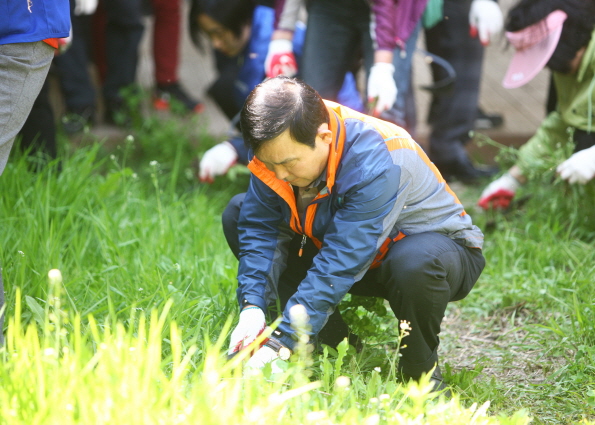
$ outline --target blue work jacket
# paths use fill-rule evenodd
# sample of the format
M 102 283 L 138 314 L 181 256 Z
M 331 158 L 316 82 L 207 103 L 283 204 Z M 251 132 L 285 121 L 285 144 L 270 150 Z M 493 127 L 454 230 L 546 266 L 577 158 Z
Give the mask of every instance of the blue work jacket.
M 248 167 L 252 172 L 250 184 L 241 209 L 238 224 L 240 247 L 237 296 L 241 307 L 250 304 L 265 309 L 276 299 L 278 279 L 286 267 L 289 243 L 296 233 L 311 239 L 319 249 L 305 278 L 287 304 L 279 330 L 283 333 L 278 339 L 292 349 L 294 345 L 288 312 L 294 304 L 304 305 L 310 318 L 311 334 L 316 335 L 351 287 L 372 267 L 378 266 L 392 245 L 408 235 L 425 232 L 436 232 L 461 241 L 467 247 L 482 248 L 483 234 L 466 213 L 457 197 L 421 148 L 404 129 L 385 121 L 362 114 L 333 102 L 325 101 L 330 115 L 329 127 L 333 138 L 324 178 L 326 184 L 302 214 L 298 213 L 294 190 L 290 184 L 279 179 L 254 156 Z

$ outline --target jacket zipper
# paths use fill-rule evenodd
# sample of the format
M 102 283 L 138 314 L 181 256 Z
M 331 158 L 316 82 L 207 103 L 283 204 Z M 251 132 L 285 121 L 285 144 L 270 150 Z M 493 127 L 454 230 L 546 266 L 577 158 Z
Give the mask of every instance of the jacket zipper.
M 306 236 L 304 233 L 302 236 L 302 240 L 300 246 L 300 248 L 298 254 L 299 257 L 302 257 L 303 251 L 303 249 L 306 243 Z
M 300 244 L 300 248 L 298 254 L 299 257 L 302 257 L 303 251 L 307 240 L 306 229 L 306 222 L 307 212 L 312 203 L 311 203 L 307 205 L 304 211 L 303 222 L 300 222 L 302 229 L 302 239 Z

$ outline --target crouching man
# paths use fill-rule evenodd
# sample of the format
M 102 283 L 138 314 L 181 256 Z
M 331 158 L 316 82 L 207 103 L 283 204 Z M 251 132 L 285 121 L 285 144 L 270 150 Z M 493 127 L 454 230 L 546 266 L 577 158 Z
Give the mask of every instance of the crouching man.
M 241 310 L 239 322 L 232 334 L 229 353 L 235 352 L 252 342 L 266 325 L 264 313 L 278 298 L 283 309 L 283 320 L 271 339 L 250 358 L 246 367 L 259 367 L 291 352 L 295 341 L 289 318 L 290 308 L 298 303 L 304 306 L 310 318 L 311 338 L 332 345 L 347 336 L 347 328 L 336 307 L 347 293 L 385 298 L 398 319 L 410 322 L 411 329 L 398 368 L 406 378 L 417 379 L 437 365 L 440 327 L 448 302 L 462 299 L 469 293 L 484 268 L 485 262 L 482 252 L 483 235 L 419 145 L 401 128 L 322 99 L 316 91 L 301 81 L 284 77 L 276 77 L 261 83 L 249 95 L 241 112 L 241 127 L 244 139 L 253 154 L 249 167 L 253 173 L 247 193 L 234 196 L 223 213 L 223 226 L 228 243 L 239 261 L 237 294 Z M 444 387 L 438 367 L 432 377 L 436 390 Z

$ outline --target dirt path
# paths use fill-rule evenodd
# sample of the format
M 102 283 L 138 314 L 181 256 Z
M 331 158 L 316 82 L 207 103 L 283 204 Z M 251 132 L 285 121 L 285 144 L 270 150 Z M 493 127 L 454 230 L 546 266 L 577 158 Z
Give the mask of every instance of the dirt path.
M 565 364 L 565 358 L 549 354 L 550 347 L 542 345 L 540 338 L 534 331 L 530 331 L 530 316 L 522 303 L 502 310 L 483 321 L 472 321 L 465 318 L 460 308 L 450 306 L 442 325 L 440 356 L 442 363 L 447 363 L 457 372 L 464 370 L 473 370 L 477 364 L 484 367 L 477 379 L 489 381 L 492 377 L 506 386 L 537 385 L 544 383 L 547 377 Z

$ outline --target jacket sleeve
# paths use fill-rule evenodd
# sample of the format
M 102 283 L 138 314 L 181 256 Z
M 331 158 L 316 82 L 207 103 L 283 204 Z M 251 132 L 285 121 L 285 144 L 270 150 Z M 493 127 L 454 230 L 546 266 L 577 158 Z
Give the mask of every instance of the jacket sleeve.
M 396 46 L 396 37 L 395 18 L 394 14 L 396 9 L 396 4 L 395 0 L 372 0 L 371 5 L 372 18 L 371 23 L 372 26 L 371 31 L 373 38 L 375 50 L 393 50 Z
M 314 259 L 313 265 L 285 308 L 283 320 L 279 328 L 282 333 L 280 341 L 292 348 L 293 340 L 288 311 L 294 304 L 302 304 L 310 316 L 311 335 L 316 335 L 322 328 L 336 307 L 356 281 L 360 280 L 368 269 L 380 246 L 394 227 L 407 195 L 410 185 L 401 183 L 401 167 L 394 165 L 384 143 L 382 142 L 362 160 L 361 155 L 345 164 L 342 160 L 342 167 L 348 171 L 341 173 L 341 181 L 349 187 L 339 188 L 338 193 L 345 191 L 343 206 L 338 209 L 324 237 L 323 246 Z
M 275 0 L 275 16 L 274 29 L 293 31 L 294 32 L 300 9 L 303 5 L 303 0 Z
M 240 247 L 240 254 L 238 274 L 238 286 L 237 295 L 240 306 L 248 304 L 255 305 L 266 311 L 268 303 L 277 297 L 277 285 L 280 275 L 286 266 L 287 246 L 292 236 L 292 231 L 283 219 L 282 205 L 277 194 L 267 187 L 256 177 L 252 175 L 246 196 L 240 212 L 238 223 L 238 228 Z

